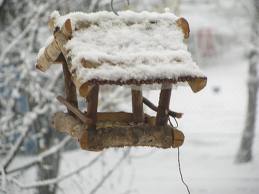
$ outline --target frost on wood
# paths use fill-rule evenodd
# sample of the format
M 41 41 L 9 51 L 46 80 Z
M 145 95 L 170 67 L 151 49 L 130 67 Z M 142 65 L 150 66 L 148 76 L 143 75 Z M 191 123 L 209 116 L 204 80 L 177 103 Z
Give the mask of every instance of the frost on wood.
M 69 69 L 72 74 L 74 82 L 83 97 L 87 93 L 88 85 L 95 84 L 139 85 L 170 83 L 176 84 L 185 82 L 189 84 L 194 92 L 201 90 L 206 84 L 206 77 L 192 59 L 191 55 L 188 51 L 184 39 L 189 37 L 189 27 L 188 23 L 185 19 L 176 17 L 173 13 L 164 13 L 144 12 L 138 13 L 130 11 L 124 11 L 119 13 L 119 17 L 109 12 L 100 12 L 88 14 L 77 12 L 61 16 L 56 12 L 52 15 L 49 24 L 53 30 L 55 27 L 53 42 L 57 42 L 60 49 L 65 56 L 69 65 Z M 45 52 L 38 59 L 38 63 L 42 57 L 47 60 L 46 65 L 38 64 L 38 66 L 44 66 L 43 71 L 45 71 L 58 55 L 58 48 L 51 54 L 56 52 L 55 57 L 48 57 L 51 44 L 56 44 L 52 43 L 45 48 Z M 71 29 L 71 37 L 65 35 L 66 29 Z M 57 31 L 64 35 L 61 42 L 61 35 L 57 36 Z

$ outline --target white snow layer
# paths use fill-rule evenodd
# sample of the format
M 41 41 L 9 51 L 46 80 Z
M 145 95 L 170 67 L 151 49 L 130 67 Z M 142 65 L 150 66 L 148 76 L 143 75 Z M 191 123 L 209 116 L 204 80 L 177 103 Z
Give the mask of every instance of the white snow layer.
M 92 79 L 105 80 L 110 80 L 114 81 L 119 80 L 124 81 L 132 79 L 140 80 L 161 79 L 176 79 L 181 76 L 201 77 L 205 77 L 196 64 L 192 60 L 191 54 L 188 52 L 186 44 L 184 42 L 184 35 L 181 28 L 176 25 L 177 18 L 174 14 L 166 12 L 167 13 L 144 12 L 138 13 L 130 11 L 119 12 L 119 17 L 112 13 L 103 11 L 103 12 L 92 13 L 88 14 L 79 12 L 72 13 L 62 16 L 56 18 L 56 26 L 62 26 L 66 19 L 70 18 L 74 29 L 78 29 L 78 24 L 87 23 L 92 23 L 88 28 L 82 28 L 73 32 L 72 39 L 67 42 L 66 47 L 72 60 L 72 66 L 71 71 L 75 72 L 78 80 L 83 83 Z M 81 65 L 82 58 L 88 60 L 103 64 L 96 68 L 86 68 Z

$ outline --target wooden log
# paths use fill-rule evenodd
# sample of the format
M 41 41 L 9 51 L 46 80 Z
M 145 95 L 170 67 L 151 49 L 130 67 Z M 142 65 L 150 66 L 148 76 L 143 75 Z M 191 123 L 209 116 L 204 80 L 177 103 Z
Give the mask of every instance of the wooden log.
M 123 123 L 132 124 L 133 120 L 133 113 L 123 112 L 98 112 L 97 115 L 97 122 L 116 122 Z M 150 125 L 156 126 L 155 125 L 155 121 L 156 117 L 153 117 L 146 114 L 144 114 L 144 122 Z
M 87 117 L 91 119 L 92 119 L 92 124 L 88 126 L 90 130 L 95 130 L 96 127 L 97 115 L 98 99 L 99 87 L 98 85 L 94 85 L 92 89 L 89 93 L 89 94 L 86 99 L 88 104 L 87 105 Z
M 190 81 L 188 81 L 188 83 L 194 93 L 196 93 L 203 89 L 206 85 L 207 83 L 207 79 L 205 78 L 196 78 Z
M 80 138 L 86 127 L 87 126 L 74 117 L 67 113 L 59 112 L 58 112 L 54 114 L 52 118 L 52 122 L 51 126 L 61 132 L 67 133 L 68 134 L 75 138 Z
M 58 58 L 61 52 L 61 51 L 56 41 L 54 39 L 45 49 L 44 47 L 44 52 L 42 52 L 42 54 L 38 56 L 36 64 L 36 68 L 43 72 L 44 72 L 50 68 L 51 64 L 56 63 L 56 61 Z
M 71 21 L 72 20 L 68 19 L 61 28 L 61 29 L 54 32 L 54 35 L 55 39 L 51 41 L 51 43 L 45 48 L 43 53 L 38 57 L 36 65 L 36 68 L 44 72 L 49 68 L 51 64 L 55 63 L 56 59 L 57 60 L 61 53 L 61 51 L 65 57 L 67 53 L 64 47 L 65 44 L 72 35 L 72 28 Z M 50 21 L 50 28 L 53 28 L 54 22 L 55 21 Z
M 169 114 L 169 107 L 171 95 L 171 85 L 169 89 L 168 86 L 166 89 L 165 84 L 162 84 L 161 93 L 160 91 L 159 103 L 156 118 L 156 125 L 159 126 L 163 126 L 167 125 Z
M 182 30 L 184 34 L 184 38 L 186 39 L 189 38 L 190 30 L 189 25 L 186 19 L 182 17 L 180 18 L 176 21 L 176 23 Z
M 157 112 L 158 110 L 158 109 L 152 102 L 147 99 L 148 98 L 143 97 L 143 103 L 151 109 Z M 182 118 L 183 113 L 180 113 L 169 110 L 168 114 L 173 117 L 178 118 Z
M 72 29 L 71 20 L 69 19 L 67 19 L 61 28 L 62 29 L 57 29 L 54 33 L 54 37 L 58 45 L 64 56 L 69 67 L 70 68 L 71 66 L 70 62 L 67 58 L 67 51 L 64 46 L 67 42 L 72 36 Z
M 79 95 L 82 97 L 87 97 L 91 90 L 93 86 L 94 85 L 91 85 L 87 83 L 82 83 L 79 79 L 78 81 L 76 77 L 72 77 L 73 79 L 73 81 L 76 86 L 77 89 L 78 87 Z
M 140 123 L 144 122 L 143 104 L 143 102 L 142 91 L 140 90 L 136 90 L 132 89 L 131 91 L 132 97 L 132 107 L 133 117 L 133 121 L 136 123 Z
M 70 103 L 65 99 L 61 96 L 58 96 L 57 99 L 59 102 L 66 106 L 68 110 L 72 112 L 79 120 L 82 120 L 80 121 L 86 124 L 89 125 L 92 123 L 92 120 L 84 115 L 80 110 Z
M 163 126 L 159 127 L 146 124 L 127 125 L 119 123 L 107 123 L 105 126 L 103 123 L 99 126 L 97 122 L 97 130 L 93 132 L 89 133 L 89 131 L 84 129 L 87 127 L 73 117 L 67 114 L 59 112 L 55 114 L 53 118 L 53 127 L 59 131 L 69 134 L 75 138 L 80 139 L 84 139 L 85 141 L 80 141 L 81 148 L 88 150 L 96 151 L 100 151 L 106 148 L 113 147 L 136 146 L 146 146 L 162 148 L 173 148 L 178 147 L 182 145 L 184 141 L 184 136 L 182 132 L 176 129 L 169 126 Z
M 71 73 L 69 71 L 68 66 L 66 62 L 66 60 L 64 60 L 64 62 L 62 64 L 64 77 L 65 91 L 66 100 L 73 106 L 76 108 L 78 108 L 78 103 L 77 99 L 76 88 L 71 78 Z M 68 112 L 72 115 L 76 116 L 72 111 L 68 109 Z
M 98 112 L 97 115 L 97 122 L 114 122 L 129 123 L 133 122 L 133 115 L 132 113 L 122 112 Z

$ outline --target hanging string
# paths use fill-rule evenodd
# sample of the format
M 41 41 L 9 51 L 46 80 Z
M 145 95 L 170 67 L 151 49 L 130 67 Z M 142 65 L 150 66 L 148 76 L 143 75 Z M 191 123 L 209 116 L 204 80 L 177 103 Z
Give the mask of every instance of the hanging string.
M 190 191 L 188 186 L 186 182 L 184 181 L 181 168 L 180 157 L 180 149 L 181 148 L 177 147 L 177 154 L 178 152 L 177 156 L 178 162 L 178 167 L 181 179 L 182 184 L 183 183 L 187 190 L 188 194 L 190 194 Z
M 189 194 L 191 194 L 189 187 L 185 181 L 184 180 L 181 167 L 180 156 L 180 149 L 181 148 L 177 147 L 177 154 L 178 168 L 181 179 L 181 181 L 186 188 L 186 189 L 188 193 Z M 174 127 L 170 119 L 170 115 L 168 119 L 171 126 L 171 127 L 176 128 L 178 127 L 178 123 L 175 117 L 173 117 L 175 121 L 176 125 L 176 127 Z M 174 131 L 173 132 L 174 134 Z
M 176 127 L 174 127 L 174 126 L 171 121 L 170 117 L 170 115 L 168 119 L 170 124 L 173 128 L 176 128 L 178 127 L 178 122 L 176 118 L 177 117 L 172 117 L 174 120 L 176 124 Z
M 115 15 L 119 16 L 118 12 L 114 10 L 113 4 L 113 0 L 111 0 L 111 3 L 110 1 L 111 8 L 112 10 Z M 130 4 L 130 1 L 128 0 L 126 0 L 129 7 Z

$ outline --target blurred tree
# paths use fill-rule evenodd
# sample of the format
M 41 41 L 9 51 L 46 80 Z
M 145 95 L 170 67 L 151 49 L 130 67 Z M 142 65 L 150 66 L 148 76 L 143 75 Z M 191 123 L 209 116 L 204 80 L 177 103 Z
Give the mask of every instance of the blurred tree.
M 255 133 L 257 113 L 257 98 L 259 82 L 258 77 L 259 55 L 259 4 L 259 0 L 252 0 L 251 3 L 250 9 L 252 9 L 251 19 L 252 23 L 251 28 L 251 43 L 252 47 L 249 54 L 249 70 L 248 93 L 248 98 L 247 113 L 245 126 L 242 137 L 240 147 L 237 154 L 236 158 L 236 162 L 241 163 L 248 162 L 252 160 L 252 149 Z
M 8 193 L 16 193 L 19 191 L 9 191 L 14 188 L 14 183 L 21 178 L 29 171 L 31 167 L 37 166 L 37 178 L 39 182 L 30 187 L 40 194 L 55 194 L 57 184 L 51 181 L 46 184 L 40 185 L 40 181 L 55 179 L 58 175 L 60 156 L 60 151 L 68 141 L 68 139 L 64 139 L 53 130 L 49 128 L 49 116 L 53 113 L 57 111 L 60 106 L 55 100 L 55 96 L 63 91 L 62 71 L 50 72 L 43 74 L 35 71 L 34 65 L 37 53 L 40 48 L 42 40 L 47 38 L 48 33 L 47 22 L 50 12 L 56 9 L 64 13 L 75 10 L 90 11 L 98 11 L 100 0 L 71 1 L 67 0 L 48 1 L 46 0 L 26 0 L 22 1 L 18 0 L 0 0 L 0 26 L 1 30 L 0 35 L 1 40 L 0 45 L 0 129 L 0 189 Z M 13 161 L 18 158 L 19 154 L 32 154 L 34 159 L 27 163 L 20 165 L 13 165 Z M 104 109 L 116 106 L 112 104 L 112 100 L 108 100 L 104 98 L 100 100 Z M 125 98 L 125 93 L 116 89 L 113 93 L 113 98 L 107 99 L 121 98 Z M 23 185 L 16 184 L 20 189 L 31 189 Z

